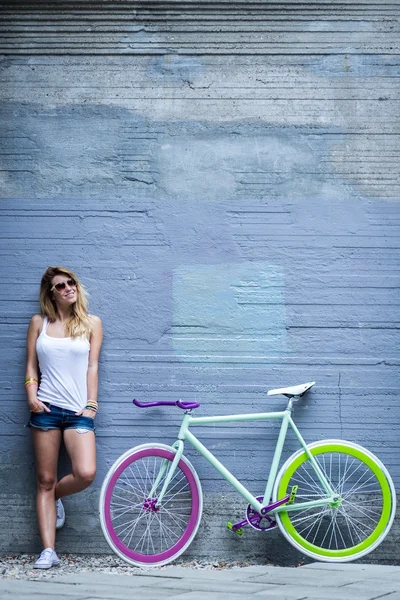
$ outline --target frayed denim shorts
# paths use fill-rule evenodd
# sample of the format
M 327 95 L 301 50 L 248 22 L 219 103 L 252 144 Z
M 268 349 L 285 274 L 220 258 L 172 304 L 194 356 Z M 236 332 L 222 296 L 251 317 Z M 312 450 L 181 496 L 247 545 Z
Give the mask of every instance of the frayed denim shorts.
M 31 417 L 26 426 L 36 428 L 45 431 L 53 429 L 58 429 L 63 431 L 67 429 L 75 429 L 82 433 L 89 431 L 95 432 L 94 421 L 91 417 L 80 415 L 76 415 L 74 411 L 63 409 L 45 402 L 42 402 L 52 411 L 49 413 L 45 411 L 37 413 L 32 411 Z

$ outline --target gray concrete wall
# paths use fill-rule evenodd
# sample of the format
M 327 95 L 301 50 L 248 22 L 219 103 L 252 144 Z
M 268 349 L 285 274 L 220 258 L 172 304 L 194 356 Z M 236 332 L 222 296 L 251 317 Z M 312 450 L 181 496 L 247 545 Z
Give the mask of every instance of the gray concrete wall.
M 307 440 L 338 436 L 362 443 L 380 456 L 399 485 L 399 218 L 399 4 L 378 1 L 305 2 L 116 2 L 3 3 L 0 70 L 1 117 L 0 194 L 2 276 L 0 282 L 1 430 L 0 549 L 4 551 L 37 551 L 39 545 L 34 514 L 34 468 L 23 385 L 25 335 L 30 316 L 36 312 L 40 276 L 48 264 L 63 264 L 77 271 L 91 294 L 91 311 L 102 316 L 105 332 L 100 375 L 100 412 L 97 419 L 98 475 L 90 491 L 66 500 L 67 524 L 57 539 L 59 551 L 107 552 L 96 514 L 99 488 L 106 471 L 121 452 L 146 440 L 174 441 L 180 415 L 174 410 L 139 411 L 130 404 L 132 399 L 180 398 L 201 400 L 200 415 L 283 408 L 283 400 L 266 398 L 266 389 L 316 379 L 317 385 L 296 411 L 296 419 Z M 188 451 L 204 482 L 208 514 L 188 556 L 249 557 L 294 562 L 300 558 L 275 534 L 241 539 L 227 535 L 223 521 L 243 515 L 245 506 L 206 465 Z M 262 493 L 277 427 L 242 425 L 204 430 L 203 439 L 257 493 Z M 396 561 L 396 530 L 372 559 Z M 209 501 L 218 499 L 222 517 L 213 517 Z M 290 439 L 286 454 L 296 448 Z

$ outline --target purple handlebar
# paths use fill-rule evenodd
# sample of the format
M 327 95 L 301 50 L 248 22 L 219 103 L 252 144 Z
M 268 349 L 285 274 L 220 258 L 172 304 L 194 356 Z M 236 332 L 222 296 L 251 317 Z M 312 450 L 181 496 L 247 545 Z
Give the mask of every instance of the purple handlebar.
M 182 409 L 187 410 L 198 408 L 200 404 L 196 402 L 187 402 L 179 400 L 177 401 L 152 401 L 143 403 L 138 401 L 139 400 L 134 399 L 133 402 L 137 407 L 143 408 L 159 406 L 177 406 Z

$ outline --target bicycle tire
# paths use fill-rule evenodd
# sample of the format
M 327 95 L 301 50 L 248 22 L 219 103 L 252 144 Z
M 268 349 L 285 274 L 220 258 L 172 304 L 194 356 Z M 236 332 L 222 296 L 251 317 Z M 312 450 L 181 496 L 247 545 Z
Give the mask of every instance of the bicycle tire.
M 362 558 L 372 551 L 383 541 L 390 529 L 395 515 L 396 505 L 396 493 L 391 477 L 384 465 L 374 454 L 359 445 L 341 440 L 322 440 L 308 446 L 335 492 L 343 498 L 339 506 L 314 507 L 298 511 L 286 511 L 275 514 L 280 530 L 290 543 L 304 554 L 321 561 L 330 562 L 346 562 Z M 300 449 L 286 461 L 278 474 L 273 491 L 273 499 L 276 500 L 291 492 L 293 486 L 298 485 L 295 501 L 296 504 L 327 496 L 305 451 Z
M 201 485 L 197 473 L 189 461 L 182 455 L 160 507 L 155 510 L 153 498 L 149 499 L 149 492 L 164 460 L 171 462 L 175 455 L 174 449 L 169 446 L 161 444 L 145 444 L 133 448 L 117 459 L 108 472 L 102 486 L 99 505 L 101 526 L 106 540 L 113 551 L 128 563 L 137 566 L 160 566 L 173 561 L 187 549 L 195 536 L 201 519 L 203 506 Z M 161 491 L 165 473 L 157 489 Z

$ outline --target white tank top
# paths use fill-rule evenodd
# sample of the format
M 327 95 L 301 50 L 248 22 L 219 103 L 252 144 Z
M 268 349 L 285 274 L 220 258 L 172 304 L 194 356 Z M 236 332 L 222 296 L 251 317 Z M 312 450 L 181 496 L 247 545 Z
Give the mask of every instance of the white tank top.
M 39 401 L 48 402 L 58 407 L 78 412 L 87 405 L 87 377 L 90 342 L 85 337 L 73 338 L 69 337 L 63 338 L 50 337 L 46 332 L 49 322 L 48 318 L 44 317 L 43 327 L 36 343 L 36 348 L 41 376 L 40 384 L 37 395 Z

